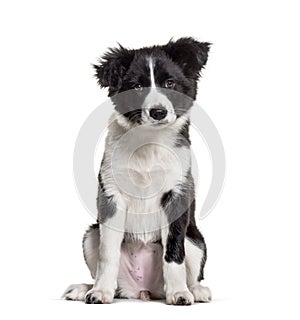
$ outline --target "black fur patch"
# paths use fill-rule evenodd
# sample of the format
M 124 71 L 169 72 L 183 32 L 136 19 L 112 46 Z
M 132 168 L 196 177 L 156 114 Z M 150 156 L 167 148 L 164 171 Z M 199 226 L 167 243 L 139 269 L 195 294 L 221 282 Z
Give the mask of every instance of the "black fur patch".
M 100 170 L 98 176 L 99 187 L 103 193 L 104 192 L 105 192 L 104 184 L 103 183 L 102 178 Z
M 120 45 L 118 48 L 110 48 L 99 60 L 99 65 L 93 65 L 96 71 L 95 75 L 98 81 L 98 84 L 102 87 L 109 87 L 109 97 L 119 91 L 122 84 L 122 79 L 130 64 L 135 54 L 134 50 L 129 50 Z
M 102 223 L 106 221 L 114 215 L 116 211 L 116 203 L 113 197 L 114 196 L 107 196 L 106 192 L 105 191 L 105 187 L 102 181 L 100 170 L 98 177 L 99 183 L 98 187 L 97 206 L 98 213 L 97 222 Z
M 180 264 L 184 261 L 185 255 L 184 242 L 187 228 L 189 221 L 190 210 L 189 210 L 191 198 L 193 195 L 193 183 L 187 183 L 182 189 L 180 194 L 170 191 L 164 194 L 161 200 L 161 204 L 168 219 L 170 221 L 169 230 L 166 246 L 166 251 L 165 258 L 166 262 L 175 262 Z
M 173 191 L 171 190 L 168 192 L 164 193 L 161 199 L 161 204 L 163 208 L 165 208 L 171 200 L 173 196 Z
M 180 131 L 177 136 L 177 138 L 175 142 L 175 146 L 178 147 L 183 147 L 181 146 L 189 147 L 191 144 L 189 132 L 189 127 L 190 123 L 188 120 L 184 125 Z
M 165 46 L 165 50 L 172 59 L 179 65 L 180 65 L 187 77 L 197 79 L 199 78 L 201 70 L 207 62 L 208 54 L 211 44 L 207 42 L 199 42 L 190 37 L 184 37 L 186 38 L 181 38 L 176 41 L 171 41 Z
M 170 224 L 169 228 L 169 232 L 167 240 L 166 248 L 165 261 L 169 263 L 172 262 L 179 264 L 183 263 L 185 256 L 184 242 L 185 238 L 186 227 L 188 220 L 188 212 L 186 211 L 185 213 L 181 215 L 178 219 Z

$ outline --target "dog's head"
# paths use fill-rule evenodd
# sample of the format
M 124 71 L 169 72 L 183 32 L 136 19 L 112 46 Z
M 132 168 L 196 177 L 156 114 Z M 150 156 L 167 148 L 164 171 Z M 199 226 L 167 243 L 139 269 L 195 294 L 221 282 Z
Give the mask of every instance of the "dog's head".
M 197 90 L 197 81 L 200 76 L 200 72 L 206 63 L 210 44 L 205 42 L 199 42 L 191 38 L 182 38 L 176 41 L 171 40 L 167 45 L 148 47 L 135 50 L 126 49 L 120 45 L 118 48 L 113 48 L 103 55 L 99 62 L 99 65 L 95 65 L 97 81 L 101 87 L 108 87 L 109 91 L 109 95 L 115 105 L 116 110 L 121 114 L 132 124 L 143 124 L 160 125 L 173 123 L 179 117 L 186 113 L 190 108 L 196 96 Z

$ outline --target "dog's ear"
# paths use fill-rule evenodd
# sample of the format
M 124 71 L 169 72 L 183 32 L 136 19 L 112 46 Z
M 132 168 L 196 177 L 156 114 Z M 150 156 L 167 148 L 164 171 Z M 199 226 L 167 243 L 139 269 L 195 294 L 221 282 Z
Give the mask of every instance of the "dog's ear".
M 207 62 L 208 54 L 211 44 L 207 42 L 199 42 L 190 37 L 179 38 L 177 41 L 170 40 L 168 44 L 164 46 L 164 50 L 171 59 L 181 67 L 184 73 L 187 77 L 192 78 L 197 80 L 199 78 L 201 69 L 205 66 L 206 62 Z
M 122 83 L 122 79 L 132 60 L 134 56 L 134 50 L 128 50 L 120 45 L 116 48 L 110 48 L 99 60 L 99 65 L 93 65 L 96 71 L 95 78 L 96 76 L 98 84 L 102 87 L 109 87 L 109 92 L 112 93 L 118 91 L 120 88 Z

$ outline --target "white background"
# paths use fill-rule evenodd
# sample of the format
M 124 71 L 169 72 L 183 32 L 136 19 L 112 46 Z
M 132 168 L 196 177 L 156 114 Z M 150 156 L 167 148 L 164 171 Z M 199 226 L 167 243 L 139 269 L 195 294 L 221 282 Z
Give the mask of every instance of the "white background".
M 104 319 L 118 316 L 123 319 L 162 318 L 243 319 L 285 317 L 289 319 L 299 318 L 299 206 L 300 157 L 299 153 L 300 119 L 299 76 L 300 72 L 299 13 L 296 1 L 86 1 L 29 1 L 2 1 L 0 9 L 1 145 L 0 181 L 1 185 L 1 271 L 0 275 L 1 313 L 6 313 L 5 319 L 27 317 L 33 319 Z M 90 64 L 109 46 L 114 46 L 117 42 L 136 49 L 140 46 L 165 43 L 172 37 L 191 36 L 214 43 L 199 89 L 198 102 L 212 118 L 222 137 L 225 148 L 227 161 L 226 184 L 221 198 L 213 212 L 200 224 L 208 245 L 208 258 L 205 283 L 211 287 L 215 300 L 210 304 L 198 304 L 191 307 L 172 307 L 156 302 L 147 303 L 123 301 L 110 305 L 86 305 L 82 303 L 57 300 L 70 283 L 90 282 L 90 277 L 81 253 L 81 240 L 83 232 L 93 220 L 84 209 L 75 191 L 72 172 L 73 147 L 80 126 L 92 110 L 105 100 L 106 94 L 97 87 Z

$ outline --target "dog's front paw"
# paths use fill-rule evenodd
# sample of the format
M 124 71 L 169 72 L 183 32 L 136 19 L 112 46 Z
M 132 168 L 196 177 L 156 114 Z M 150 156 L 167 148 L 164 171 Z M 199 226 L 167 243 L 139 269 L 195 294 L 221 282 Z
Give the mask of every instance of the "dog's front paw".
M 85 303 L 88 304 L 108 304 L 113 302 L 114 294 L 106 291 L 92 289 L 88 291 L 85 296 Z
M 167 304 L 180 305 L 190 305 L 194 303 L 194 298 L 192 294 L 188 291 L 179 291 L 181 292 L 170 293 L 166 295 L 166 302 Z
M 212 299 L 212 297 L 210 289 L 199 284 L 198 284 L 189 288 L 192 293 L 194 297 L 195 302 L 210 302 Z

